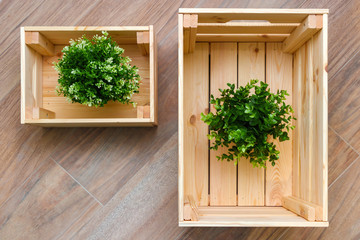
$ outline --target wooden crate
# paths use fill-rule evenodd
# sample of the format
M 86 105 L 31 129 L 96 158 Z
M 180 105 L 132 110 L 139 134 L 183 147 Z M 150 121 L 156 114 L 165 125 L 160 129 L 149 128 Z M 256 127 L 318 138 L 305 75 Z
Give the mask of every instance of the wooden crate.
M 327 116 L 327 60 L 328 10 L 322 9 L 180 9 L 179 14 L 179 226 L 240 226 L 263 227 L 328 227 L 328 215 Z M 239 85 L 245 85 L 251 78 L 268 82 L 272 91 L 285 88 L 291 95 L 287 101 L 294 107 L 294 114 L 297 119 L 295 130 L 291 132 L 291 141 L 276 143 L 281 152 L 275 168 L 268 164 L 266 170 L 252 167 L 248 159 L 242 159 L 236 167 L 233 162 L 220 162 L 215 158 L 223 149 L 209 151 L 208 126 L 200 120 L 200 113 L 210 111 L 209 98 L 210 94 L 219 95 L 218 88 L 227 88 L 226 83 L 230 82 Z
M 21 27 L 21 123 L 52 127 L 62 127 L 77 126 L 81 127 L 98 126 L 155 126 L 157 122 L 157 81 L 156 44 L 153 26 L 114 27 L 36 27 Z M 137 66 L 142 80 L 138 94 L 134 94 L 132 99 L 139 104 L 135 107 L 117 102 L 110 102 L 103 107 L 90 107 L 76 103 L 70 103 L 62 96 L 57 95 L 55 89 L 58 78 L 57 72 L 53 67 L 53 62 L 58 60 L 61 56 L 61 51 L 64 46 L 69 44 L 70 39 L 76 39 L 84 35 L 91 37 L 96 34 L 100 34 L 104 30 L 125 50 L 124 54 L 132 59 L 132 64 Z

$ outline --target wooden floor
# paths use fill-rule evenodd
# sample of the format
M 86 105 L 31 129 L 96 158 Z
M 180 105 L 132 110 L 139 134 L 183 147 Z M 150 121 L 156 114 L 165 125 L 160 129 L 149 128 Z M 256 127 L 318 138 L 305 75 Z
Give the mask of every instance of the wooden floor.
M 360 239 L 360 58 L 360 0 L 328 0 L 220 1 L 190 0 L 178 1 L 164 0 L 154 1 L 122 0 L 61 1 L 55 0 L 22 1 L 0 0 L 0 203 L 0 239 L 202 239 Z M 177 99 L 178 95 L 177 80 L 177 12 L 179 7 L 241 7 L 262 8 L 266 7 L 297 8 L 329 8 L 329 159 L 329 228 L 179 228 L 177 220 L 177 174 L 178 168 Z M 159 88 L 159 126 L 155 128 L 44 128 L 20 125 L 20 26 L 33 25 L 145 25 L 154 24 L 158 42 Z

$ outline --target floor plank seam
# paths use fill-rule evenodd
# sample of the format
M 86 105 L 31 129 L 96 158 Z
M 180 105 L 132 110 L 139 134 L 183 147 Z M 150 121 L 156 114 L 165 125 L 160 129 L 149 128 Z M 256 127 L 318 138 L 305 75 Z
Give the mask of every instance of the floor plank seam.
M 358 156 L 360 156 L 360 154 L 349 142 L 345 139 L 334 129 L 329 125 L 329 128 L 343 141 L 356 153 L 357 153 Z
M 51 157 L 50 157 L 55 163 L 56 164 L 71 177 L 78 185 L 82 187 L 82 189 L 83 189 L 95 200 L 103 207 L 104 205 L 90 192 L 76 179 L 65 169 L 55 160 Z
M 344 175 L 352 166 L 353 165 L 360 159 L 360 156 L 358 156 L 351 164 L 350 163 L 348 167 L 347 165 L 347 167 L 334 181 L 329 185 L 328 189 L 330 189 L 335 182 L 343 176 L 341 175 Z

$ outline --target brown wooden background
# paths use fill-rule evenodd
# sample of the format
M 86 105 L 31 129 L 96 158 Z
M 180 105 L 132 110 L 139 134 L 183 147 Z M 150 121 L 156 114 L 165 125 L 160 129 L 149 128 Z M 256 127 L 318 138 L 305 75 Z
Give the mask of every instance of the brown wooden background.
M 360 0 L 253 0 L 223 1 L 187 0 L 181 1 L 161 0 L 155 1 L 123 0 L 62 1 L 56 0 L 21 1 L 1 0 L 0 5 L 0 239 L 205 239 L 360 239 L 360 74 Z M 177 173 L 178 169 L 177 154 L 177 99 L 178 95 L 177 78 L 177 12 L 179 7 L 288 8 L 329 8 L 329 150 L 329 208 L 330 228 L 178 228 L 177 223 Z M 154 24 L 158 42 L 159 88 L 159 126 L 155 128 L 44 128 L 20 125 L 20 26 L 33 25 L 145 25 Z

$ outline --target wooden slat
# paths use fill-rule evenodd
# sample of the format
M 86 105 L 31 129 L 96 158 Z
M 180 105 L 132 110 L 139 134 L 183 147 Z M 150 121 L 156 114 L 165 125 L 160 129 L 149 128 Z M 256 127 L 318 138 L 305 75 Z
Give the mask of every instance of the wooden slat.
M 196 41 L 201 42 L 281 42 L 285 40 L 289 35 L 290 34 L 197 34 L 196 39 Z
M 198 207 L 199 214 L 198 217 L 198 221 L 188 221 L 178 224 L 182 226 L 196 227 L 199 226 L 236 227 L 238 226 L 245 227 L 316 227 L 327 227 L 329 222 L 311 222 L 282 207 Z
M 195 53 L 184 54 L 184 100 L 183 104 L 184 132 L 184 180 L 184 191 L 185 195 L 189 195 L 194 197 L 195 201 L 198 206 L 208 206 L 208 141 L 207 137 L 208 131 L 208 127 L 200 118 L 200 114 L 208 111 L 209 103 L 209 43 L 197 43 Z
M 237 204 L 236 195 L 236 167 L 233 162 L 222 162 L 217 160 L 216 156 L 220 155 L 225 152 L 227 152 L 227 148 L 219 148 L 219 151 L 210 150 L 210 205 L 215 206 L 219 205 L 224 206 L 234 206 Z M 211 50 L 210 83 L 210 93 L 216 97 L 220 96 L 219 88 L 227 88 L 227 83 L 237 84 L 237 43 L 211 43 L 210 46 Z
M 315 135 L 314 144 L 314 149 L 316 149 L 315 164 L 313 165 L 316 179 L 313 188 L 314 197 L 311 201 L 323 207 L 322 221 L 328 221 L 328 85 L 328 73 L 327 75 L 328 57 L 327 53 L 328 45 L 328 25 L 327 27 L 328 19 L 327 14 L 323 14 L 323 29 L 314 36 L 314 46 L 313 44 L 314 52 L 313 56 L 314 58 L 314 68 L 313 66 L 315 86 L 314 96 L 315 100 L 314 105 L 315 110 L 314 115 L 316 122 L 314 122 L 314 131 Z
M 42 56 L 36 51 L 25 43 L 26 39 L 26 33 L 22 27 L 21 30 L 21 43 L 22 41 L 21 50 L 21 66 L 22 70 L 21 81 L 21 123 L 25 123 L 26 119 L 33 119 L 33 107 L 43 107 L 42 90 L 42 72 L 43 68 L 42 61 Z
M 242 158 L 238 164 L 238 206 L 264 206 L 264 180 L 264 169 L 260 168 L 254 168 L 248 159 Z M 261 81 L 265 81 L 265 43 L 238 43 L 238 86 L 244 86 L 252 79 L 257 79 Z
M 198 211 L 194 202 L 194 199 L 189 196 L 186 196 L 184 203 L 184 220 L 187 221 L 197 221 L 198 219 Z
M 55 117 L 55 113 L 51 111 L 44 109 L 45 108 L 34 107 L 33 110 L 33 119 L 54 119 Z
M 149 54 L 148 44 L 149 46 L 148 32 L 139 32 L 135 33 L 137 34 L 137 44 L 139 49 L 144 56 Z M 147 35 L 147 39 L 146 38 L 145 34 Z M 145 41 L 147 40 L 147 42 Z
M 183 37 L 183 14 L 178 14 L 178 92 L 178 133 L 179 137 L 178 146 L 179 152 L 178 175 L 178 219 L 179 223 L 184 222 L 184 202 L 185 198 L 184 193 L 184 176 L 185 178 L 184 167 L 185 162 L 184 159 L 184 116 L 184 60 Z
M 150 118 L 152 122 L 156 125 L 158 124 L 158 69 L 157 50 L 157 46 L 156 35 L 152 24 L 149 27 L 149 49 L 147 50 L 149 53 L 149 64 L 150 70 L 149 68 L 150 80 Z
M 301 147 L 300 145 L 301 141 L 302 125 L 302 116 L 301 112 L 303 103 L 302 104 L 302 99 L 301 95 L 302 91 L 302 81 L 305 70 L 305 61 L 304 48 L 300 48 L 294 53 L 293 76 L 293 88 L 292 99 L 293 104 L 292 104 L 294 111 L 294 116 L 297 120 L 292 122 L 296 126 L 293 132 L 293 137 L 292 141 L 293 145 L 293 178 L 292 182 L 293 186 L 293 190 L 292 195 L 296 197 L 300 197 L 301 170 L 300 161 L 301 163 L 302 155 L 300 152 Z
M 150 118 L 150 106 L 137 106 L 137 118 Z
M 281 201 L 283 196 L 291 195 L 292 191 L 292 144 L 291 140 L 283 142 L 275 140 L 275 144 L 280 152 L 280 157 L 276 162 L 275 167 L 271 166 L 270 162 L 267 162 L 266 177 L 266 206 L 281 206 L 282 202 Z M 287 90 L 291 95 L 292 91 L 292 54 L 282 53 L 282 43 L 266 43 L 266 80 L 272 92 L 276 92 L 278 89 Z M 290 96 L 286 99 L 287 104 L 292 104 L 292 100 Z M 292 134 L 290 130 L 289 136 L 292 140 Z
M 25 32 L 25 43 L 36 51 L 42 55 L 47 56 L 53 56 L 55 53 L 54 49 L 54 45 L 46 38 L 40 33 L 38 32 Z
M 192 53 L 194 50 L 195 46 L 197 29 L 198 19 L 198 15 L 196 14 L 184 14 L 184 52 L 187 53 Z
M 274 23 L 260 22 L 256 23 L 252 22 L 231 22 L 227 23 L 198 23 L 197 33 L 202 34 L 240 34 L 238 33 L 245 34 L 289 34 L 300 24 L 296 23 Z
M 301 25 L 294 30 L 291 34 L 284 42 L 284 47 L 283 51 L 285 52 L 292 53 L 298 49 L 300 47 L 307 41 L 317 32 L 322 28 L 322 15 L 309 15 L 302 23 Z
M 306 220 L 310 221 L 321 220 L 322 216 L 322 208 L 319 206 L 310 202 L 302 200 L 302 199 L 296 197 L 290 196 L 288 197 L 284 197 L 283 202 L 283 207 L 305 218 Z
M 213 22 L 222 23 L 227 22 L 233 20 L 266 20 L 270 22 L 277 23 L 300 23 L 310 14 L 321 14 L 328 13 L 328 9 L 286 9 L 266 8 L 262 9 L 240 8 L 180 8 L 178 13 L 191 14 L 199 14 L 199 22 L 203 23 L 209 23 Z

